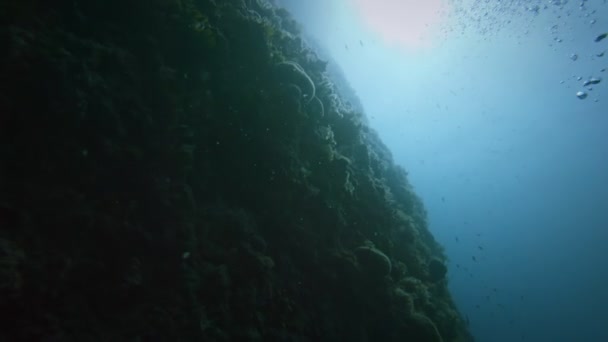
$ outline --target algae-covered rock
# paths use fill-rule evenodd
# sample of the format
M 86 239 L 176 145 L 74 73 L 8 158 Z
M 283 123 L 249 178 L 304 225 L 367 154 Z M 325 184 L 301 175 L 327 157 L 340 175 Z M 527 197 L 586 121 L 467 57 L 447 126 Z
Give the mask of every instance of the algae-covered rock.
M 444 279 L 447 272 L 447 268 L 445 264 L 437 258 L 434 258 L 430 261 L 429 266 L 429 280 L 432 282 L 438 282 Z
M 371 246 L 362 246 L 355 249 L 355 254 L 360 267 L 362 271 L 371 276 L 380 277 L 384 277 L 390 274 L 392 266 L 390 259 L 381 251 Z
M 25 260 L 25 254 L 14 242 L 1 238 L 0 239 L 0 292 L 5 296 L 9 294 L 19 293 L 18 292 L 22 285 L 23 281 L 20 268 Z
M 429 342 L 471 340 L 447 291 L 443 252 L 428 230 L 425 208 L 376 132 L 370 128 L 358 99 L 329 55 L 318 58 L 320 50 L 304 37 L 287 11 L 272 6 L 269 0 L 110 0 L 64 1 L 50 10 L 39 1 L 24 0 L 0 7 L 0 41 L 6 42 L 6 53 L 0 54 L 0 73 L 6 84 L 0 98 L 0 132 L 0 305 L 13 319 L 0 321 L 0 341 L 402 341 Z
M 393 290 L 393 300 L 397 309 L 399 313 L 411 314 L 414 310 L 414 300 L 411 294 L 398 287 Z
M 287 84 L 293 84 L 297 86 L 301 89 L 304 100 L 308 103 L 315 97 L 316 91 L 315 84 L 302 67 L 297 62 L 289 61 L 285 61 L 278 63 L 275 67 L 275 69 L 278 79 Z
M 420 313 L 413 313 L 406 317 L 402 327 L 405 329 L 411 338 L 412 341 L 421 342 L 443 342 L 443 339 L 438 330 L 435 324 L 431 319 L 424 315 Z
M 315 96 L 311 100 L 307 106 L 307 111 L 312 119 L 319 119 L 323 117 L 325 112 L 323 103 L 322 102 L 319 98 Z

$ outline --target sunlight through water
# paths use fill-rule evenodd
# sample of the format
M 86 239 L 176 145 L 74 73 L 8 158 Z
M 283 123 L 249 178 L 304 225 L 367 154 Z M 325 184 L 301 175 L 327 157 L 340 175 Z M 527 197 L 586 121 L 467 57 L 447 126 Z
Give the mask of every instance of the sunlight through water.
M 363 22 L 383 40 L 389 45 L 394 45 L 411 50 L 427 47 L 432 45 L 431 37 L 434 29 L 437 29 L 444 17 L 445 1 L 441 0 L 428 0 L 423 2 L 414 0 L 355 0 L 355 5 Z

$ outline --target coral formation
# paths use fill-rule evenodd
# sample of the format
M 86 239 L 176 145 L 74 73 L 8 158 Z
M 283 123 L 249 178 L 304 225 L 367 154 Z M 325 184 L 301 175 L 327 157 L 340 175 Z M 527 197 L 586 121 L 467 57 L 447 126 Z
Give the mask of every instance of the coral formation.
M 406 330 L 411 331 L 413 337 L 412 339 L 417 341 L 440 342 L 444 342 L 437 328 L 431 319 L 422 314 L 414 313 L 408 317 L 406 325 L 408 326 Z
M 429 266 L 429 277 L 430 281 L 435 282 L 436 282 L 440 281 L 444 279 L 447 272 L 447 268 L 444 263 L 436 258 L 434 258 L 430 261 Z
M 355 254 L 357 257 L 358 262 L 362 270 L 369 276 L 384 277 L 390 274 L 392 265 L 390 259 L 383 253 L 379 250 L 371 246 L 360 246 L 355 249 Z
M 292 84 L 298 86 L 301 90 L 302 96 L 308 104 L 314 97 L 315 99 L 316 89 L 314 83 L 305 71 L 298 63 L 291 61 L 283 61 L 275 65 L 278 81 L 283 84 Z
M 0 299 L 2 311 L 11 313 L 11 319 L 0 321 L 0 341 L 232 341 L 236 340 L 327 341 L 472 341 L 448 292 L 443 251 L 427 228 L 425 208 L 408 183 L 406 171 L 394 164 L 390 153 L 367 123 L 360 104 L 335 65 L 299 33 L 298 25 L 287 12 L 263 0 L 123 0 L 59 1 L 51 7 L 41 0 L 26 0 L 0 3 L 0 40 L 6 52 L 0 55 Z

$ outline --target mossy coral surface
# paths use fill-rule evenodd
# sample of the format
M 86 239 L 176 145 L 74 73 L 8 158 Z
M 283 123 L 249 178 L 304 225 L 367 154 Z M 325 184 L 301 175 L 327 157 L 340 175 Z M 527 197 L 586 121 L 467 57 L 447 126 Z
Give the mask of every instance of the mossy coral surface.
M 445 257 L 427 228 L 424 207 L 374 131 L 367 126 L 364 114 L 344 100 L 326 70 L 326 65 L 302 39 L 290 14 L 261 0 L 153 0 L 56 1 L 26 0 L 0 3 L 0 143 L 0 309 L 12 318 L 0 320 L 1 341 L 466 341 L 472 340 L 448 293 L 442 267 Z M 277 66 L 287 66 L 297 73 L 277 73 Z

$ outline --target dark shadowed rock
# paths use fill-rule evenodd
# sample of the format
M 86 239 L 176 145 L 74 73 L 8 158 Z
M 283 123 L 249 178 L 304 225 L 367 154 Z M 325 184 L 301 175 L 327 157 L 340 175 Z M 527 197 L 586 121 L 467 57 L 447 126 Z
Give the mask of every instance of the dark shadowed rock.
M 361 269 L 366 273 L 373 276 L 383 277 L 389 275 L 392 267 L 390 259 L 381 251 L 373 247 L 369 246 L 362 246 L 355 249 L 355 255 L 357 256 L 357 260 Z
M 429 264 L 429 275 L 430 279 L 432 282 L 436 282 L 440 281 L 444 279 L 447 272 L 447 268 L 443 262 L 435 258 L 434 257 Z

